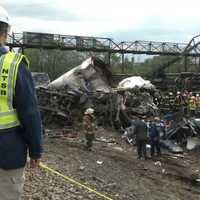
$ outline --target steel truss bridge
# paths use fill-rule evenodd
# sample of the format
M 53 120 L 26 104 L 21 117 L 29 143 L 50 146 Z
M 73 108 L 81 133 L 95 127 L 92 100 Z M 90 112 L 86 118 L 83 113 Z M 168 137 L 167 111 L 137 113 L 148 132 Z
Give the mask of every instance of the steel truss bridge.
M 80 51 L 97 52 L 104 53 L 108 53 L 108 62 L 110 63 L 111 54 L 116 53 L 120 53 L 122 56 L 122 74 L 125 70 L 124 61 L 124 54 L 136 54 L 157 55 L 174 56 L 166 63 L 161 64 L 158 69 L 163 70 L 178 61 L 184 58 L 184 70 L 187 71 L 187 57 L 193 57 L 199 61 L 199 67 L 200 65 L 200 35 L 193 37 L 188 44 L 186 43 L 159 42 L 151 41 L 145 41 L 137 40 L 133 42 L 127 42 L 123 41 L 121 42 L 117 42 L 110 38 L 95 37 L 81 36 L 65 35 L 57 34 L 40 33 L 34 32 L 25 32 L 21 33 L 14 33 L 9 36 L 7 45 L 11 48 L 21 48 L 23 53 L 25 49 L 29 48 L 48 49 L 73 50 Z
M 24 49 L 29 48 L 55 49 L 68 50 L 86 51 L 99 52 L 115 53 L 126 54 L 130 53 L 133 54 L 161 55 L 176 56 L 181 56 L 186 48 L 188 44 L 184 43 L 160 42 L 146 41 L 142 41 L 138 40 L 133 42 L 117 42 L 110 38 L 79 36 L 66 35 L 54 34 L 38 33 L 34 32 L 25 32 L 21 33 L 14 33 L 10 35 L 7 44 L 11 49 L 17 47 Z M 185 53 L 184 55 L 187 56 L 200 57 L 200 48 L 197 44 L 191 51 Z

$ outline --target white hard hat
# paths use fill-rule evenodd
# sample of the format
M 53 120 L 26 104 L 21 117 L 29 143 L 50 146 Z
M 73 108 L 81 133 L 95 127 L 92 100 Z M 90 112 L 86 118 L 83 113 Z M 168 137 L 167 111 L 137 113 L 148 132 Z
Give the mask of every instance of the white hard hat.
M 86 108 L 85 114 L 93 114 L 94 113 L 94 109 L 92 108 L 88 108 L 87 110 Z
M 179 91 L 177 91 L 178 96 L 180 94 L 182 93 Z
M 199 97 L 199 94 L 196 94 L 196 97 Z
M 8 12 L 1 6 L 0 7 L 0 22 L 3 22 L 5 25 L 5 27 L 3 27 L 3 30 L 6 30 L 6 32 L 9 32 L 10 24 Z M 1 26 L 0 28 L 2 29 Z
M 154 120 L 156 121 L 160 121 L 160 118 L 159 117 L 155 117 Z

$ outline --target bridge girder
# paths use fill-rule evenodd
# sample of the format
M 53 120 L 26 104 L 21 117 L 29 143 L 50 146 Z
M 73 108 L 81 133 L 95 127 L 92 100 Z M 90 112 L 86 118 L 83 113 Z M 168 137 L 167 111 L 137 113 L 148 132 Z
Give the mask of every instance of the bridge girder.
M 93 37 L 81 36 L 77 36 L 54 34 L 50 34 L 30 32 L 24 32 L 22 33 L 14 33 L 9 37 L 7 45 L 11 48 L 17 47 L 24 48 L 33 48 L 54 49 L 69 50 L 86 51 L 101 52 L 116 53 L 125 54 L 129 53 L 134 54 L 160 55 L 178 56 L 182 56 L 183 52 L 187 56 L 200 56 L 200 50 L 199 43 L 196 42 L 197 37 L 194 37 L 190 44 L 182 43 L 163 42 L 143 41 L 139 40 L 132 42 L 116 42 L 110 38 Z M 190 48 L 192 46 L 194 47 L 194 43 L 197 45 L 192 50 L 186 52 L 185 50 Z

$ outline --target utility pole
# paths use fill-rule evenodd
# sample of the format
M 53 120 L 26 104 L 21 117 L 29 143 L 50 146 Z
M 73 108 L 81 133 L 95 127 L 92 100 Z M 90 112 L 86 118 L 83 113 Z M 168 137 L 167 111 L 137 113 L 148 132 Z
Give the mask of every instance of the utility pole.
M 125 72 L 124 58 L 124 53 L 123 48 L 124 50 L 123 45 L 124 47 L 124 42 L 121 42 L 122 58 L 122 69 L 121 73 L 124 74 Z
M 122 71 L 121 71 L 123 75 L 125 72 L 125 68 L 124 57 L 124 53 L 122 53 Z
M 109 66 L 111 66 L 111 52 L 108 52 L 108 61 L 107 61 Z
M 188 63 L 187 56 L 184 56 L 184 71 L 187 72 L 188 71 L 187 67 Z

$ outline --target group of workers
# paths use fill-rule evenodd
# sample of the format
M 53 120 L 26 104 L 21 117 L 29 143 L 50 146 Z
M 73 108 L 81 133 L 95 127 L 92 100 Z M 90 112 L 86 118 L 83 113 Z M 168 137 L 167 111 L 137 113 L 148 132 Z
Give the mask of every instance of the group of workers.
M 147 157 L 146 145 L 149 143 L 151 147 L 150 150 L 150 154 L 151 158 L 154 158 L 155 155 L 160 156 L 161 156 L 160 139 L 162 132 L 164 135 L 165 127 L 164 129 L 164 124 L 162 124 L 159 117 L 149 117 L 151 118 L 141 117 L 143 118 L 136 117 L 134 115 L 132 125 L 134 128 L 129 132 L 125 132 L 122 138 L 135 138 L 135 140 L 137 148 L 138 159 L 141 159 L 142 157 L 146 160 L 148 156 Z
M 184 115 L 193 116 L 194 116 L 200 113 L 200 96 L 198 93 L 194 94 L 193 92 L 189 92 L 187 91 L 183 92 L 177 91 L 176 96 L 173 92 L 169 92 L 164 98 L 162 103 L 166 105 L 171 111 L 175 110 L 177 111 L 181 111 Z
M 150 151 L 152 159 L 157 153 L 157 156 L 161 156 L 160 139 L 161 132 L 164 132 L 164 124 L 161 123 L 159 117 L 154 117 L 146 118 L 141 119 L 137 117 L 134 117 L 133 124 L 134 128 L 133 132 L 129 133 L 130 134 L 134 134 L 136 137 L 136 142 L 138 155 L 138 159 L 141 159 L 143 156 L 145 160 L 147 157 L 146 144 L 149 142 L 151 146 L 151 151 Z M 84 112 L 83 121 L 83 131 L 85 136 L 86 142 L 86 149 L 90 151 L 92 150 L 93 142 L 93 141 L 95 137 L 95 121 L 94 110 L 93 108 L 89 108 Z M 125 134 L 121 137 L 124 138 L 128 136 Z

